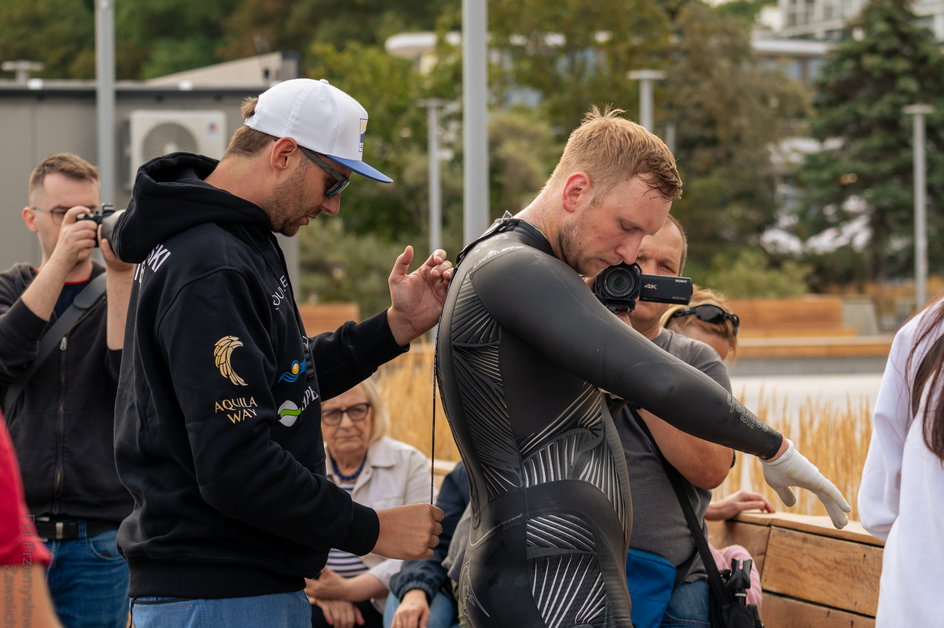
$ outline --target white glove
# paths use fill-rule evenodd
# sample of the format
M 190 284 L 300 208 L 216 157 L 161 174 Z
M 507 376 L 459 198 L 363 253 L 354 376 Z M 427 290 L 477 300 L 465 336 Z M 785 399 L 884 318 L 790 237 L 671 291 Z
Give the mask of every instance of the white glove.
M 851 507 L 834 484 L 821 474 L 817 468 L 796 449 L 792 442 L 788 440 L 788 448 L 780 457 L 771 462 L 762 461 L 763 474 L 766 482 L 775 489 L 786 506 L 795 505 L 796 499 L 790 486 L 805 488 L 813 492 L 824 505 L 836 528 L 842 528 L 849 522 L 846 513 L 851 512 Z

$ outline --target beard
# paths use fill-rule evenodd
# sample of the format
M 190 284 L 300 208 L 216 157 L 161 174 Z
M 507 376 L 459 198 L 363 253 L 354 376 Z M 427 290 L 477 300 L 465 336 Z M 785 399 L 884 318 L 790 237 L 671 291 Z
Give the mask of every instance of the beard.
M 273 231 L 289 237 L 296 235 L 302 225 L 302 221 L 307 214 L 306 207 L 309 203 L 304 194 L 304 180 L 309 164 L 298 166 L 289 178 L 274 189 L 266 203 L 265 211 L 269 216 Z

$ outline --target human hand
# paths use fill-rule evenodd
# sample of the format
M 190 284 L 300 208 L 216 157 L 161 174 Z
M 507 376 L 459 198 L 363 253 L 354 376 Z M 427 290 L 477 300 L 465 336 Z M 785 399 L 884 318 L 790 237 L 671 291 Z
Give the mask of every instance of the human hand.
M 762 494 L 740 490 L 723 499 L 711 502 L 707 508 L 704 518 L 708 520 L 724 520 L 732 518 L 742 511 L 754 509 L 769 513 L 776 511 L 768 499 Z
M 426 594 L 422 589 L 412 589 L 404 595 L 392 619 L 391 628 L 426 628 L 429 617 L 430 611 L 429 605 Z
M 387 313 L 388 323 L 398 344 L 404 345 L 433 327 L 439 320 L 449 282 L 453 273 L 452 263 L 446 259 L 445 251 L 438 249 L 418 268 L 411 273 L 406 274 L 414 255 L 412 246 L 407 246 L 402 254 L 398 257 L 388 278 L 388 282 L 391 298 L 391 306 Z
M 61 264 L 62 269 L 69 270 L 78 263 L 87 259 L 96 243 L 97 223 L 90 220 L 78 220 L 79 216 L 92 213 L 87 207 L 77 206 L 69 209 L 63 217 L 60 225 L 57 243 L 50 257 L 50 262 Z
M 359 609 L 353 603 L 341 600 L 315 600 L 314 602 L 321 610 L 328 624 L 336 628 L 352 628 L 356 625 L 364 625 L 365 622 Z
M 823 476 L 815 466 L 801 454 L 790 441 L 785 439 L 787 443 L 786 451 L 771 461 L 762 461 L 763 474 L 767 483 L 774 488 L 784 503 L 788 506 L 795 504 L 796 497 L 789 487 L 794 486 L 805 488 L 813 492 L 824 505 L 835 527 L 842 528 L 848 523 L 847 513 L 851 512 L 851 507 L 833 483 Z
M 306 583 L 305 592 L 308 597 L 310 602 L 314 603 L 317 599 L 328 600 L 347 600 L 347 579 L 343 578 L 329 568 L 325 567 L 320 573 L 318 579 L 310 579 L 306 578 Z
M 428 504 L 411 504 L 377 511 L 380 527 L 378 539 L 372 552 L 390 558 L 411 560 L 432 557 L 432 549 L 438 545 L 442 527 L 441 522 L 444 516 L 443 510 Z
M 100 224 L 98 227 L 98 239 L 103 258 L 105 262 L 107 270 L 110 272 L 120 274 L 131 274 L 135 268 L 134 264 L 125 262 L 118 257 L 111 245 L 110 241 L 102 237 L 102 228 Z

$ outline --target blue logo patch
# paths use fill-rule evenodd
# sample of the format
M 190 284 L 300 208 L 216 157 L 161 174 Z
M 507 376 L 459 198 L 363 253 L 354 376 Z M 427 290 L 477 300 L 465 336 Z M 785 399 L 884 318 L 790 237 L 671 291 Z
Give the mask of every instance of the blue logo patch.
M 306 364 L 303 360 L 302 362 L 295 360 L 292 364 L 289 370 L 281 374 L 278 381 L 286 381 L 292 383 L 297 382 L 299 375 L 305 372 L 307 368 Z

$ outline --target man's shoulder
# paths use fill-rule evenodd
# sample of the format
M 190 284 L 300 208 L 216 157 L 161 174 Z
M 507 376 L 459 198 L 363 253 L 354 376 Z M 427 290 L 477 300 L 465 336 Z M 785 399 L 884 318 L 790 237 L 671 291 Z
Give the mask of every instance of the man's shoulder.
M 660 333 L 653 341 L 659 347 L 683 361 L 692 365 L 714 362 L 721 362 L 720 358 L 710 346 L 700 341 L 667 329 L 663 328 Z

